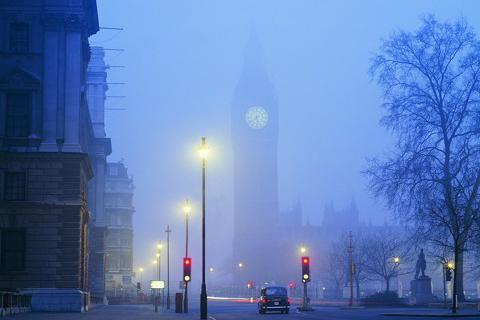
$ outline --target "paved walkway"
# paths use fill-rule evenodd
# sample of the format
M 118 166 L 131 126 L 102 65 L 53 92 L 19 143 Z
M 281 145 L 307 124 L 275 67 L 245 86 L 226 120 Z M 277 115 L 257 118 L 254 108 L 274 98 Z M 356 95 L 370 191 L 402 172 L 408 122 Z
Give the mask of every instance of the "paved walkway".
M 198 319 L 197 315 L 174 314 L 173 310 L 168 311 L 163 308 L 159 308 L 159 312 L 155 314 L 153 306 L 149 305 L 127 305 L 125 306 L 100 306 L 84 313 L 33 313 L 12 315 L 1 318 L 7 320 L 13 319 L 36 320 L 146 320 L 163 319 L 161 320 L 182 318 L 187 319 Z

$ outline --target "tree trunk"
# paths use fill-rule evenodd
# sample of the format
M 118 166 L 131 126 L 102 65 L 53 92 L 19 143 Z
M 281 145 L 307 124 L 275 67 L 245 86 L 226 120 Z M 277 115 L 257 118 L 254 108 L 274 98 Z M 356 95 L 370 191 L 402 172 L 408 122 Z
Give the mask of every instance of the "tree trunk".
M 339 283 L 336 283 L 335 291 L 335 295 L 334 297 L 336 300 L 338 296 L 339 286 L 340 286 Z
M 356 277 L 355 280 L 356 291 L 356 295 L 357 299 L 360 299 L 360 288 L 359 277 Z
M 463 245 L 459 245 L 458 261 L 455 265 L 455 267 L 454 271 L 457 275 L 455 283 L 456 289 L 457 287 L 458 302 L 464 302 L 466 301 L 464 291 L 464 283 L 463 279 L 464 267 L 464 250 L 465 244 L 461 244 Z
M 458 273 L 455 269 L 453 276 L 453 284 L 452 303 L 452 312 L 454 315 L 457 311 L 457 291 L 458 293 L 457 286 Z M 458 249 L 457 241 L 455 241 L 454 246 L 454 264 L 456 270 L 458 263 L 459 250 Z
M 390 290 L 390 278 L 385 278 L 386 284 L 386 292 L 389 292 Z

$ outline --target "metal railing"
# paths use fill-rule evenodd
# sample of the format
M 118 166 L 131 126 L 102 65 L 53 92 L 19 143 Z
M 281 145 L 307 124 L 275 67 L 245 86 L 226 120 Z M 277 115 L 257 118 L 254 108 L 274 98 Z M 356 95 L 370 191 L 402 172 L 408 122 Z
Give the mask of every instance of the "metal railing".
M 31 295 L 23 294 L 15 292 L 8 292 L 0 291 L 0 316 L 10 315 L 11 314 L 24 313 L 31 312 Z

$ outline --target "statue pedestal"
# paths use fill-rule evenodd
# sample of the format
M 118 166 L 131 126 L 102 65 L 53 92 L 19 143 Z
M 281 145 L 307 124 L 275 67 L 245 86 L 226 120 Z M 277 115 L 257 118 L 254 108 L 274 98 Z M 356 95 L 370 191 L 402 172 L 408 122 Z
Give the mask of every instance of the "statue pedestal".
M 427 276 L 422 276 L 417 279 L 410 281 L 410 285 L 411 299 L 414 305 L 426 305 L 429 303 L 438 301 L 432 292 L 432 287 L 431 278 Z

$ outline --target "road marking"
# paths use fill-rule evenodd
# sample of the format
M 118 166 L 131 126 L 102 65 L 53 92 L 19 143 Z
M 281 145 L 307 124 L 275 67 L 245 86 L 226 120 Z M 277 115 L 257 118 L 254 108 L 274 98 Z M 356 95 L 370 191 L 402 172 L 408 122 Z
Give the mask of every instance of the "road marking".
M 207 317 L 213 320 L 218 320 L 214 318 L 215 317 L 209 316 Z

